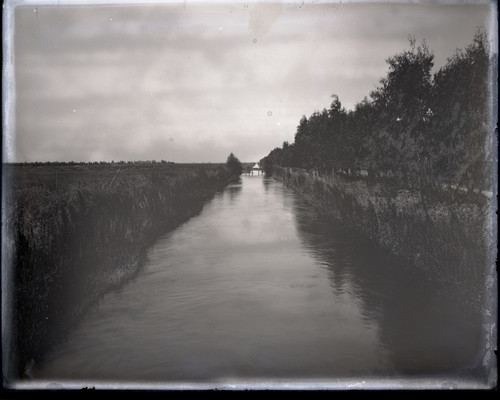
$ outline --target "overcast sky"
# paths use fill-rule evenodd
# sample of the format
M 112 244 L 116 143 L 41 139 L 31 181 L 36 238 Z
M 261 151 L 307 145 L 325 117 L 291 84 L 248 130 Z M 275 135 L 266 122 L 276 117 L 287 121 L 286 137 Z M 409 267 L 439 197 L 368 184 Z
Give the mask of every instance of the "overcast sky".
M 257 161 L 286 140 L 292 142 L 300 117 L 330 106 L 332 94 L 337 94 L 345 107 L 350 109 L 372 90 L 387 72 L 386 58 L 409 48 L 408 37 L 413 35 L 418 42 L 425 39 L 435 55 L 437 68 L 457 50 L 470 44 L 478 27 L 488 28 L 492 10 L 489 5 L 447 5 L 427 2 L 414 4 L 404 3 L 385 5 L 381 3 L 357 4 L 347 2 L 324 4 L 303 0 L 285 3 L 232 2 L 225 4 L 206 2 L 132 6 L 128 5 L 78 7 L 29 5 L 16 7 L 13 49 L 15 57 L 15 125 L 7 141 L 10 147 L 6 154 L 8 161 L 72 161 L 167 160 L 177 162 L 222 162 L 232 151 L 241 161 Z

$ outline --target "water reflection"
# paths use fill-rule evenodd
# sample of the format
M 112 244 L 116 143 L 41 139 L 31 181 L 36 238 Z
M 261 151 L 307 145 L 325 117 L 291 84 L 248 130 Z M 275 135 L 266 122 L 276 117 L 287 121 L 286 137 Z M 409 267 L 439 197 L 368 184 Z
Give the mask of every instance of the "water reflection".
M 242 189 L 242 182 L 240 178 L 238 181 L 227 186 L 224 192 L 224 193 L 228 195 L 229 198 L 231 203 L 235 203 L 234 202 L 239 194 L 240 196 Z
M 332 289 L 338 294 L 349 289 L 360 301 L 365 318 L 375 321 L 379 327 L 381 344 L 384 348 L 389 349 L 392 355 L 392 361 L 397 372 L 402 375 L 456 374 L 465 375 L 473 373 L 479 357 L 480 321 L 479 315 L 466 315 L 444 295 L 439 293 L 438 288 L 417 270 L 375 248 L 365 240 L 335 223 L 324 220 L 301 201 L 296 201 L 294 214 L 299 235 L 304 243 L 318 261 L 322 263 L 328 271 Z
M 264 176 L 263 179 L 262 179 L 265 191 L 266 192 L 268 192 L 273 180 L 272 178 Z
M 202 212 L 162 238 L 150 249 L 144 269 L 127 285 L 109 294 L 94 312 L 87 315 L 78 331 L 56 351 L 48 364 L 39 367 L 36 373 L 41 379 L 118 380 L 169 382 L 218 382 L 229 379 L 287 379 L 296 380 L 357 378 L 454 371 L 471 359 L 475 332 L 445 306 L 429 285 L 416 274 L 385 258 L 357 236 L 321 219 L 291 190 L 267 177 L 246 177 L 229 187 L 205 205 Z
M 182 380 L 199 381 L 230 379 L 330 379 L 386 373 L 392 370 L 385 350 L 380 345 L 378 322 L 364 317 L 358 299 L 348 291 L 336 294 L 330 289 L 328 272 L 302 244 L 297 234 L 294 215 L 295 193 L 276 182 L 267 180 L 265 193 L 262 177 L 243 177 L 243 184 L 232 185 L 205 205 L 201 213 L 158 241 L 148 252 L 147 264 L 134 280 L 120 290 L 109 294 L 94 312 L 86 317 L 81 327 L 65 344 L 55 351 L 51 361 L 37 371 L 39 377 L 49 379 L 122 379 L 170 382 Z

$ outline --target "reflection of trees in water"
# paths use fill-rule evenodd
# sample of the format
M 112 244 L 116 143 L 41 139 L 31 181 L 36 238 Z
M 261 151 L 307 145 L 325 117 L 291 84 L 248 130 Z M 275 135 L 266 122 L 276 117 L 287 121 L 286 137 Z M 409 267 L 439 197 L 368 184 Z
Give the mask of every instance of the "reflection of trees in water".
M 267 177 L 265 177 L 262 179 L 265 191 L 268 192 L 271 185 L 273 181 L 273 178 Z
M 241 194 L 242 189 L 242 185 L 241 178 L 239 181 L 230 185 L 226 187 L 225 192 L 229 197 L 230 202 L 233 203 L 238 196 L 240 194 Z
M 337 294 L 348 290 L 359 302 L 364 316 L 379 327 L 381 345 L 391 352 L 395 370 L 402 375 L 431 374 L 459 374 L 464 377 L 471 377 L 472 369 L 477 363 L 480 355 L 479 343 L 481 330 L 479 315 L 467 315 L 441 293 L 436 286 L 418 271 L 379 250 L 358 235 L 318 215 L 298 198 L 293 205 L 298 235 L 317 261 L 328 268 L 332 288 Z

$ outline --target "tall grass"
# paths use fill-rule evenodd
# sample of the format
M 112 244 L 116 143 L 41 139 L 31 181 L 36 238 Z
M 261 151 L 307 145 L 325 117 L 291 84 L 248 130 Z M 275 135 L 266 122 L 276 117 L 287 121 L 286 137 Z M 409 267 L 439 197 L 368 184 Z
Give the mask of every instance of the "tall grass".
M 8 244 L 6 250 L 12 265 L 6 265 L 11 279 L 11 309 L 9 329 L 11 333 L 8 350 L 11 354 L 7 368 L 13 372 L 13 377 L 24 375 L 27 365 L 42 362 L 51 347 L 65 338 L 66 334 L 77 324 L 84 312 L 107 290 L 120 284 L 138 270 L 148 247 L 158 236 L 186 220 L 200 211 L 205 201 L 236 177 L 222 165 L 167 167 L 158 165 L 140 169 L 134 168 L 123 169 L 99 166 L 92 172 L 76 168 L 65 183 L 55 183 L 55 179 L 30 179 L 18 186 L 14 177 L 6 204 L 6 213 Z M 30 170 L 30 174 L 40 177 L 48 171 L 43 167 Z M 93 179 L 92 174 L 100 177 Z
M 484 288 L 490 280 L 488 275 L 493 273 L 496 253 L 493 226 L 494 211 L 492 198 L 480 193 L 465 193 L 449 188 L 438 190 L 434 188 L 430 191 L 401 189 L 381 182 L 373 184 L 361 179 L 347 179 L 340 175 L 321 175 L 298 169 L 276 167 L 273 175 L 302 194 L 317 211 L 333 221 L 339 221 L 344 225 L 361 233 L 384 249 L 413 266 L 425 271 L 428 277 L 441 285 L 443 291 L 454 297 L 466 308 L 481 312 L 492 301 L 484 296 L 494 294 Z

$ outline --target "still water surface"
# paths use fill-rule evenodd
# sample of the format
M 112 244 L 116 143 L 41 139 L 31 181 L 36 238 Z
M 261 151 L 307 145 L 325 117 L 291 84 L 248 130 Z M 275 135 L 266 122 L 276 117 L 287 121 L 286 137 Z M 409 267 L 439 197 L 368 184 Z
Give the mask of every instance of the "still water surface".
M 161 238 L 149 250 L 146 265 L 135 277 L 121 288 L 111 292 L 87 315 L 69 340 L 56 349 L 50 361 L 37 372 L 36 378 L 57 382 L 66 380 L 79 381 L 186 383 L 274 380 L 309 381 L 349 378 L 449 375 L 460 375 L 475 362 L 478 339 L 477 324 L 440 296 L 430 282 L 406 266 L 389 259 L 358 237 L 345 229 L 316 215 L 298 195 L 278 182 L 262 176 L 243 176 L 241 182 L 232 184 L 206 204 L 201 213 Z

